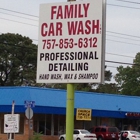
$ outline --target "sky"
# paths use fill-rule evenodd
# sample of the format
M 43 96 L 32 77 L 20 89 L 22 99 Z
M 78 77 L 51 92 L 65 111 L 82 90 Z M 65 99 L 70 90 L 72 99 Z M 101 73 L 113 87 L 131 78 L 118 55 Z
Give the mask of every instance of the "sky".
M 120 66 L 121 65 L 125 66 L 123 67 L 130 66 L 133 62 L 133 60 L 138 52 L 140 52 L 140 1 L 138 0 L 106 0 L 106 40 L 105 59 L 105 63 L 107 67 L 107 70 L 110 70 L 114 76 L 117 72 L 116 68 Z M 47 3 L 66 2 L 66 0 L 19 0 L 1 0 L 0 3 L 0 34 L 5 33 L 17 33 L 30 38 L 31 39 L 32 39 L 35 44 L 38 44 L 38 36 L 39 14 L 39 8 L 40 4 Z M 124 63 L 129 63 L 127 64 L 122 64 Z

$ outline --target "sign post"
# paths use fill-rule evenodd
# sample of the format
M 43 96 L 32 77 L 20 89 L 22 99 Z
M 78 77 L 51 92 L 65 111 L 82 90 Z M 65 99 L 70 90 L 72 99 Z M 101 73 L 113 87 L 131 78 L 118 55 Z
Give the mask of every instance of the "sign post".
M 25 112 L 25 114 L 28 120 L 29 136 L 29 140 L 30 138 L 30 131 L 31 127 L 30 129 L 31 121 L 30 120 L 33 116 L 33 110 L 30 108 L 35 107 L 35 101 L 26 101 L 28 100 L 24 101 L 25 107 L 27 108 Z
M 74 122 L 74 84 L 67 84 L 67 99 L 66 114 L 66 134 L 67 140 L 73 140 L 73 136 Z
M 9 140 L 14 140 L 15 134 L 15 133 L 19 133 L 19 122 L 20 118 L 19 114 L 14 114 L 14 111 L 15 103 L 13 100 L 12 105 L 12 109 L 11 114 L 5 114 L 4 117 L 4 133 L 7 133 L 8 139 Z

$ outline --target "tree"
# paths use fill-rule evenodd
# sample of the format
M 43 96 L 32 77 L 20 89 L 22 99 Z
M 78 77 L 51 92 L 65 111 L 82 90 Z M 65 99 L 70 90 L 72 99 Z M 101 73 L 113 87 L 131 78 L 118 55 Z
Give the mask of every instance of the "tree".
M 139 96 L 140 94 L 140 53 L 137 53 L 137 54 L 133 62 L 133 64 L 130 68 L 130 66 L 125 67 L 125 68 L 122 66 L 118 67 L 117 70 L 118 72 L 115 77 L 116 82 L 118 82 L 118 85 L 120 89 L 121 94 L 130 95 L 134 95 L 135 97 L 135 95 Z
M 119 89 L 116 83 L 106 83 L 104 84 L 99 84 L 95 91 L 96 92 L 105 93 L 118 94 L 119 94 Z
M 36 79 L 35 81 L 36 75 L 36 71 L 37 53 L 37 46 L 31 42 L 33 41 L 27 37 L 24 37 L 18 34 L 14 34 L 8 33 L 6 34 L 1 34 L 0 37 L 0 86 L 12 86 L 31 85 L 35 85 L 36 83 Z

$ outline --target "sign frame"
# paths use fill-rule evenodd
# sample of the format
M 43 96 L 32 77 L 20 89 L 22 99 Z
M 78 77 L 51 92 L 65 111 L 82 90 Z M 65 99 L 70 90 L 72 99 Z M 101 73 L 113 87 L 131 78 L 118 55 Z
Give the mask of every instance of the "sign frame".
M 19 133 L 19 127 L 20 115 L 18 114 L 5 114 L 4 117 L 4 133 Z
M 40 6 L 39 29 L 39 38 L 38 48 L 37 69 L 37 78 L 36 76 L 37 83 L 104 83 L 105 58 L 105 42 L 106 36 L 105 38 L 106 26 L 106 4 L 105 0 L 89 0 L 85 1 L 77 1 L 56 3 L 42 4 Z M 75 5 L 79 6 L 84 7 L 79 14 L 75 15 L 70 14 L 64 15 L 61 10 L 66 12 L 66 7 L 72 7 L 76 7 Z M 75 26 L 75 33 L 71 25 Z M 97 31 L 93 31 L 96 25 L 97 27 Z M 85 27 L 85 30 L 82 30 L 81 27 Z M 75 11 L 80 9 L 74 8 Z M 93 24 L 90 26 L 89 28 L 89 24 Z M 92 43 L 90 42 L 92 39 Z
M 92 115 L 92 110 L 90 109 L 77 108 L 76 113 L 76 120 L 82 120 L 91 121 L 92 117 L 91 119 Z

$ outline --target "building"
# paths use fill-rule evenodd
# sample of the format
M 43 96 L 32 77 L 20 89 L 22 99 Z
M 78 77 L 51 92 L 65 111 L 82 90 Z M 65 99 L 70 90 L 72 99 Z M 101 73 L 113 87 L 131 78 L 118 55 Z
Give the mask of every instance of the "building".
M 59 135 L 65 131 L 66 103 L 67 99 L 67 95 L 66 90 L 54 89 L 45 88 L 31 87 L 1 87 L 0 90 L 0 139 L 7 140 L 7 134 L 4 133 L 4 114 L 11 114 L 12 110 L 12 102 L 15 101 L 14 112 L 16 114 L 20 114 L 20 124 L 19 133 L 15 133 L 15 139 L 25 140 L 32 136 L 34 132 L 41 132 L 44 140 L 46 139 L 53 140 L 57 140 Z M 105 125 L 116 126 L 120 129 L 135 129 L 139 127 L 140 121 L 139 122 L 140 114 L 140 97 L 134 96 L 128 96 L 112 94 L 100 93 L 89 92 L 75 91 L 75 95 L 74 124 L 75 128 L 83 128 L 88 129 L 93 126 L 98 125 Z M 87 109 L 91 109 L 92 113 L 92 121 L 82 121 L 76 120 L 76 110 L 80 108 Z M 32 119 L 28 120 L 25 114 L 27 107 L 25 107 L 25 101 L 35 101 L 35 107 L 32 107 L 33 113 Z

